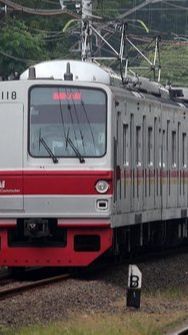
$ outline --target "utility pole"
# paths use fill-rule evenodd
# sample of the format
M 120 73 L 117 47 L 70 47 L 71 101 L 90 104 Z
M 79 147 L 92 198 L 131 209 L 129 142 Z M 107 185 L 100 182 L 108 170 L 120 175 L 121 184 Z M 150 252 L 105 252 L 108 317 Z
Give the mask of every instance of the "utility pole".
M 5 6 L 0 7 L 0 18 L 2 18 L 6 16 L 7 14 L 7 5 L 3 5 Z
M 92 0 L 82 0 L 82 17 L 81 36 L 81 57 L 84 62 L 88 57 L 92 56 L 91 55 L 92 46 L 91 39 L 91 31 L 90 26 L 92 14 Z

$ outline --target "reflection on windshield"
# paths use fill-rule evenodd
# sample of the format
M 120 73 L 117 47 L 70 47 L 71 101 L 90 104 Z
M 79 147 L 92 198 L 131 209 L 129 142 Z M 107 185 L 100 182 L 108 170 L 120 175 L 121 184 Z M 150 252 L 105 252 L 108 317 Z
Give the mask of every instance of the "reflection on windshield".
M 100 157 L 104 155 L 106 150 L 106 94 L 101 90 L 95 89 L 55 87 L 35 87 L 31 90 L 30 95 L 30 154 L 35 157 L 47 157 L 49 156 L 44 146 L 40 145 L 40 136 L 42 137 L 54 155 L 60 157 L 74 157 L 79 155 L 84 157 Z M 67 138 L 69 138 L 73 145 L 67 145 Z M 79 154 L 76 154 L 75 147 Z

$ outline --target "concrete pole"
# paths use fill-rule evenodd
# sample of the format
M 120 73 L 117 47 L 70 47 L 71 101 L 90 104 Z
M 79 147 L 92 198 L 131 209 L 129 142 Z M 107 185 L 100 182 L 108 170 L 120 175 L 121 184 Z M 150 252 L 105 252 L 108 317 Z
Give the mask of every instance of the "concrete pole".
M 91 57 L 91 41 L 90 36 L 91 38 L 91 32 L 89 28 L 89 23 L 91 22 L 92 12 L 92 0 L 82 0 L 82 28 L 81 37 L 82 41 L 81 48 L 81 54 L 82 60 L 86 60 L 90 55 Z

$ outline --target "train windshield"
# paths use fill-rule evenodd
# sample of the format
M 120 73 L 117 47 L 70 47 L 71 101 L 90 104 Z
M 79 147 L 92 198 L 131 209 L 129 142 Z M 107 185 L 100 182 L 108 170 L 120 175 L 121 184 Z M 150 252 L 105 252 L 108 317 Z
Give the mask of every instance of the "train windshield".
M 107 99 L 106 94 L 103 90 L 99 89 L 76 87 L 49 86 L 43 87 L 37 86 L 30 89 L 30 104 L 29 109 L 30 116 L 29 118 L 30 122 L 29 127 L 30 131 L 29 142 L 29 151 L 31 156 L 36 157 L 79 157 L 101 157 L 105 155 L 106 149 L 107 108 Z

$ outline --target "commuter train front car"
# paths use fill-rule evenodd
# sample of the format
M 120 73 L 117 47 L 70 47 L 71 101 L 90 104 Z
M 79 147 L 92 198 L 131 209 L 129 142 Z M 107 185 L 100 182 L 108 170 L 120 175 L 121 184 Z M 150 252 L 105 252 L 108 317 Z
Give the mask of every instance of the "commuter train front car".
M 158 94 L 144 93 L 126 89 L 117 84 L 106 71 L 94 64 L 76 61 L 52 61 L 39 64 L 23 73 L 19 81 L 0 82 L 0 205 L 0 266 L 16 267 L 35 266 L 87 266 L 107 252 L 118 254 L 126 254 L 140 249 L 173 245 L 187 241 L 188 232 L 187 223 L 187 157 L 188 117 L 186 103 L 172 100 L 169 94 L 163 92 Z

